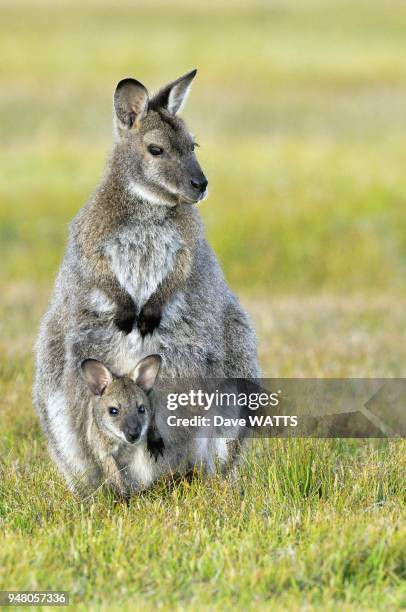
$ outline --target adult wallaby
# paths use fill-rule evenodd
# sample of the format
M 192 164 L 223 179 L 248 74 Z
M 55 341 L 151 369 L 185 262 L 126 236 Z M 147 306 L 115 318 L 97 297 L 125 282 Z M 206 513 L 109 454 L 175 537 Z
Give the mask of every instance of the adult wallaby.
M 114 145 L 104 177 L 87 204 L 80 211 L 70 226 L 69 242 L 48 310 L 42 322 L 37 347 L 34 401 L 44 429 L 58 453 L 60 462 L 75 462 L 74 432 L 69 419 L 67 385 L 72 384 L 72 375 L 79 376 L 81 362 L 89 358 L 99 360 L 116 375 L 125 375 L 141 357 L 156 352 L 162 356 L 161 377 L 255 377 L 259 376 L 255 335 L 246 314 L 226 284 L 220 267 L 205 238 L 196 204 L 203 199 L 207 191 L 207 181 L 197 161 L 194 150 L 196 143 L 181 119 L 177 116 L 195 75 L 193 70 L 163 88 L 150 98 L 145 86 L 133 79 L 120 80 L 114 96 Z

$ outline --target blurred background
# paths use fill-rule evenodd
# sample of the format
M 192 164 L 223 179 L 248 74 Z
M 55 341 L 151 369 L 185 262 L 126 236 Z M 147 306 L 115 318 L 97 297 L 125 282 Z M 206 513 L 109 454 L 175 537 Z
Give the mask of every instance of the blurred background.
M 91 193 L 101 175 L 111 143 L 111 98 L 118 79 L 132 75 L 152 90 L 196 66 L 198 74 L 183 114 L 201 146 L 197 153 L 210 182 L 210 198 L 200 207 L 209 239 L 219 257 L 228 280 L 252 313 L 259 333 L 264 371 L 276 375 L 398 375 L 402 370 L 402 336 L 405 289 L 406 109 L 406 3 L 399 1 L 318 1 L 314 0 L 169 2 L 159 1 L 46 1 L 0 2 L 0 103 L 1 149 L 0 154 L 1 344 L 4 354 L 25 359 L 31 372 L 30 349 L 66 243 L 67 225 Z M 5 359 L 3 374 L 11 366 Z
M 223 266 L 228 281 L 250 313 L 257 331 L 264 377 L 389 377 L 406 375 L 405 277 L 406 265 L 406 1 L 402 0 L 174 0 L 9 0 L 0 4 L 0 589 L 68 589 L 79 610 L 191 609 L 196 610 L 403 609 L 405 565 L 404 441 L 361 440 L 271 440 L 253 445 L 252 454 L 240 466 L 238 479 L 188 483 L 138 496 L 128 506 L 102 496 L 80 501 L 70 495 L 52 465 L 32 405 L 33 347 L 66 243 L 68 223 L 90 195 L 101 175 L 111 144 L 112 94 L 119 79 L 132 75 L 152 90 L 195 67 L 199 70 L 183 114 L 201 146 L 197 154 L 209 179 L 210 197 L 200 206 L 207 234 Z

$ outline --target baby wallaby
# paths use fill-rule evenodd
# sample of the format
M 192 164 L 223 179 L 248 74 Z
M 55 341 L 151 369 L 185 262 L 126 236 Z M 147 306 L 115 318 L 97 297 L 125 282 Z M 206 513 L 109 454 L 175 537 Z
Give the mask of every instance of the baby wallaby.
M 102 473 L 103 482 L 121 495 L 125 495 L 130 489 L 125 481 L 125 466 L 118 464 L 123 451 L 127 453 L 131 445 L 145 444 L 151 455 L 157 459 L 159 453 L 163 454 L 164 444 L 155 427 L 153 411 L 149 396 L 160 369 L 161 359 L 159 355 L 151 355 L 141 360 L 127 376 L 114 377 L 107 367 L 97 360 L 87 359 L 81 364 L 82 372 L 92 394 L 86 433 L 87 444 Z

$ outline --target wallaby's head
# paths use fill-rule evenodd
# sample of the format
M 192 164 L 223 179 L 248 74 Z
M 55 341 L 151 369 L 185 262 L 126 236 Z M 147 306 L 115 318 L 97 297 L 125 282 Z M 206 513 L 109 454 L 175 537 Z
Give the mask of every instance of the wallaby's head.
M 180 204 L 193 204 L 201 200 L 206 196 L 208 182 L 196 158 L 195 151 L 196 143 L 183 122 L 177 115 L 187 95 L 196 72 L 193 70 L 162 88 L 150 98 L 147 89 L 137 80 L 130 78 L 119 81 L 114 96 L 115 158 L 119 163 L 131 192 L 145 202 L 169 206 Z
M 148 396 L 154 384 L 160 368 L 161 358 L 157 355 L 151 355 L 141 360 L 127 376 L 115 378 L 109 370 L 101 362 L 91 359 L 85 360 L 81 367 L 84 378 L 93 394 L 92 408 L 94 417 L 99 428 L 112 438 L 118 438 L 132 444 L 145 439 L 152 420 L 152 410 Z

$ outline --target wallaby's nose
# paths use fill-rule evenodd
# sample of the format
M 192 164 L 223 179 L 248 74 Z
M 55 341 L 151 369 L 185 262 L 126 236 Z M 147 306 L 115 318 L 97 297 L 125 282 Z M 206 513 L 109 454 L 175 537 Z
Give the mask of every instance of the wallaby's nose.
M 140 424 L 135 426 L 128 426 L 125 430 L 125 435 L 128 441 L 128 442 L 132 443 L 136 442 L 139 438 L 141 433 L 141 428 Z
M 191 179 L 191 183 L 193 187 L 202 193 L 206 190 L 208 183 L 207 179 L 205 177 L 202 179 Z

